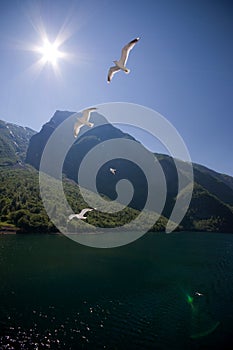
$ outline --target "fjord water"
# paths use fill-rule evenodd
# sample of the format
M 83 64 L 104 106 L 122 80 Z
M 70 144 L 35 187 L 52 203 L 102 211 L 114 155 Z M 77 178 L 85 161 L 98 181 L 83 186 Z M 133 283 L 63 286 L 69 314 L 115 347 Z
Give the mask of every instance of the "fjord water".
M 82 246 L 60 235 L 0 235 L 0 349 L 170 349 L 231 349 L 233 338 L 232 332 L 233 314 L 233 234 L 197 233 L 174 233 L 167 235 L 163 233 L 155 233 L 146 235 L 132 244 L 115 249 L 99 249 Z M 198 295 L 194 292 L 199 292 L 204 295 Z

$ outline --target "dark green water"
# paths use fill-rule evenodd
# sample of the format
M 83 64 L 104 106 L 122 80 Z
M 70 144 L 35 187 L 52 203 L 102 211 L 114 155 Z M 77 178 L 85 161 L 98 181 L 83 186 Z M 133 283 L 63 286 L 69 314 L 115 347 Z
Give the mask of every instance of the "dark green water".
M 34 235 L 0 236 L 0 349 L 151 349 L 233 349 L 233 234 L 189 233 L 169 234 L 150 234 L 127 246 L 111 249 L 98 249 L 82 246 L 62 236 Z M 196 290 L 204 295 L 195 295 Z

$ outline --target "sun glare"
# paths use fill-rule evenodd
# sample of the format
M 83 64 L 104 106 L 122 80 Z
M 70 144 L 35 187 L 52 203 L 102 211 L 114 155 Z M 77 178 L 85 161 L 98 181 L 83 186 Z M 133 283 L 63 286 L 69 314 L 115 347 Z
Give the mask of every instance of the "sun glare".
M 47 38 L 46 40 L 45 38 L 43 46 L 39 47 L 38 50 L 42 55 L 42 59 L 44 63 L 51 63 L 52 65 L 56 65 L 57 61 L 58 58 L 62 57 L 62 53 L 63 52 L 59 51 L 58 46 L 56 43 L 50 43 Z
M 40 42 L 37 42 L 37 44 L 27 44 L 22 48 L 25 50 L 31 51 L 35 53 L 38 59 L 29 67 L 26 69 L 32 74 L 38 76 L 42 71 L 45 67 L 48 68 L 47 72 L 53 70 L 57 78 L 62 78 L 60 64 L 62 60 L 70 61 L 73 56 L 72 54 L 62 50 L 61 48 L 65 42 L 69 39 L 71 35 L 67 28 L 63 25 L 59 31 L 56 37 L 51 41 L 48 36 L 46 32 L 45 28 L 42 22 L 40 20 L 39 22 L 35 21 L 36 24 L 34 26 L 39 35 Z

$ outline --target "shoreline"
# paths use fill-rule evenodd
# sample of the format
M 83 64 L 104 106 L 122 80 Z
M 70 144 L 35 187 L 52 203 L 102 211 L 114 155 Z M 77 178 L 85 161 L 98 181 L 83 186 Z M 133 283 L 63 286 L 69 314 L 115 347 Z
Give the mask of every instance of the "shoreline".
M 17 231 L 11 231 L 13 232 L 5 231 L 0 231 L 0 235 L 16 235 L 17 233 Z

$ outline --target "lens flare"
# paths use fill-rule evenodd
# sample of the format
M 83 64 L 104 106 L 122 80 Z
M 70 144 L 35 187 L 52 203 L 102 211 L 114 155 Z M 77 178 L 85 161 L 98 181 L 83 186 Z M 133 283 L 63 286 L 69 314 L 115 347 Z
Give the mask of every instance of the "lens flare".
M 191 331 L 190 338 L 195 339 L 197 339 L 208 335 L 216 330 L 220 323 L 219 321 L 214 321 L 214 320 L 211 314 L 208 306 L 205 300 L 204 299 L 196 298 L 193 297 L 188 294 L 186 294 L 186 300 L 189 305 L 190 305 L 191 309 Z
M 58 44 L 56 42 L 52 43 L 46 38 L 44 41 L 44 42 L 43 46 L 39 47 L 38 50 L 42 55 L 43 62 L 46 63 L 51 63 L 52 65 L 56 65 L 58 58 L 62 57 L 63 55 L 64 54 L 60 51 L 59 50 Z

